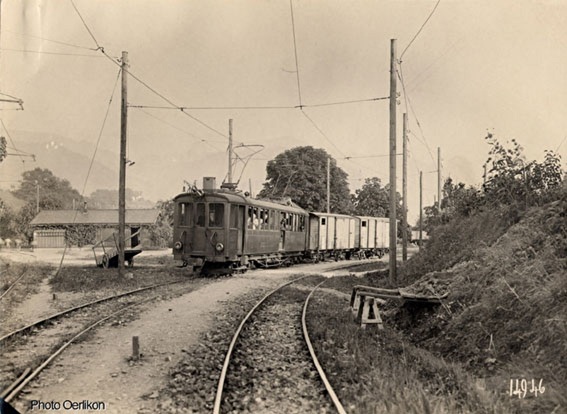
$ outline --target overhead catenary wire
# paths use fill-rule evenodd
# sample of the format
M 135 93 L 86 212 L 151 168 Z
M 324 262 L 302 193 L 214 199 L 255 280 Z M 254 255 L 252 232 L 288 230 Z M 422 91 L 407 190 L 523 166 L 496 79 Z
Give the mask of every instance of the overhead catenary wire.
M 181 112 L 203 126 L 221 136 L 227 138 L 226 135 L 197 118 L 187 112 L 182 108 L 175 104 L 168 98 L 145 82 L 140 78 L 134 74 L 128 69 L 126 69 L 129 75 L 153 93 L 158 96 L 166 102 L 171 105 L 178 108 Z M 118 59 L 109 55 L 99 43 L 93 33 L 88 26 L 85 20 L 76 6 L 73 0 L 70 0 L 72 5 L 84 26 L 97 46 L 96 50 L 100 50 L 109 60 L 120 67 L 122 66 Z
M 9 30 L 5 30 L 5 32 L 18 36 L 31 38 L 40 40 L 54 43 L 62 45 L 81 49 L 88 50 L 96 51 L 99 49 L 78 45 L 61 41 L 49 39 L 43 37 L 27 34 L 14 32 Z
M 431 18 L 435 12 L 440 3 L 441 0 L 438 0 L 430 13 L 424 22 L 405 48 L 402 52 L 399 59 L 401 60 L 406 52 L 416 39 L 422 31 L 425 26 Z
M 263 106 L 260 105 L 256 106 L 167 106 L 143 105 L 129 104 L 128 107 L 138 109 L 170 109 L 177 110 L 181 109 L 188 110 L 270 110 L 293 109 L 310 108 L 330 106 L 343 105 L 357 103 L 371 102 L 389 99 L 389 97 L 378 97 L 374 98 L 370 98 L 354 100 L 333 102 L 313 104 L 305 104 L 293 106 L 269 106 L 271 105 Z
M 118 82 L 121 73 L 121 69 L 120 69 L 115 80 L 112 91 L 102 123 L 97 139 L 95 146 L 85 178 L 83 186 L 81 193 L 81 197 L 84 197 L 87 185 L 98 149 L 104 129 L 110 110 Z M 61 271 L 65 257 L 67 249 L 67 244 L 65 244 L 60 262 L 58 268 L 56 272 L 57 274 Z M 72 223 L 74 224 L 76 220 L 79 210 L 75 210 Z
M 67 56 L 83 57 L 94 58 L 101 58 L 104 56 L 97 55 L 93 55 L 74 53 L 53 52 L 47 51 L 30 50 L 24 49 L 20 49 L 2 48 L 0 51 L 18 52 L 25 53 L 30 53 L 50 55 Z
M 301 109 L 302 105 L 301 89 L 300 80 L 299 65 L 298 60 L 297 47 L 295 25 L 293 7 L 293 0 L 290 0 L 290 5 L 291 21 L 293 38 L 294 50 L 295 60 L 296 72 L 297 86 L 298 90 L 299 106 Z

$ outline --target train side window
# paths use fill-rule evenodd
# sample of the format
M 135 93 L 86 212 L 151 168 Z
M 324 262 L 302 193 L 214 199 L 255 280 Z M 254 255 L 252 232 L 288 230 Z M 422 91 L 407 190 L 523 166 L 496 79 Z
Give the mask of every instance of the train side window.
M 298 229 L 298 218 L 297 214 L 293 213 L 292 216 L 292 229 L 293 231 L 297 231 Z
M 301 215 L 300 218 L 299 225 L 300 223 L 299 231 L 304 232 L 305 230 L 305 216 Z
M 270 230 L 277 230 L 276 222 L 277 223 L 276 217 L 276 213 L 274 210 L 270 210 L 270 217 L 269 221 L 270 225 Z
M 280 212 L 280 228 L 281 230 L 285 230 L 286 228 L 286 213 L 284 212 Z
M 366 221 L 362 221 L 362 227 L 366 227 L 367 226 L 367 222 Z
M 253 227 L 253 207 L 249 206 L 248 208 L 247 223 L 247 227 L 248 229 L 252 229 Z
M 241 228 L 242 226 L 242 211 L 244 207 L 242 206 L 231 204 L 230 207 L 230 228 Z
M 326 225 L 326 218 L 324 217 L 322 218 L 321 219 L 321 224 L 322 226 Z
M 196 221 L 196 225 L 199 227 L 204 227 L 205 225 L 205 204 L 203 203 L 197 203 L 196 208 L 196 217 L 197 217 Z
M 259 209 L 259 228 L 265 230 L 263 229 L 267 229 L 268 214 L 268 210 L 264 209 Z
M 223 227 L 224 223 L 224 204 L 220 203 L 210 203 L 209 206 L 209 224 L 208 222 L 209 227 Z

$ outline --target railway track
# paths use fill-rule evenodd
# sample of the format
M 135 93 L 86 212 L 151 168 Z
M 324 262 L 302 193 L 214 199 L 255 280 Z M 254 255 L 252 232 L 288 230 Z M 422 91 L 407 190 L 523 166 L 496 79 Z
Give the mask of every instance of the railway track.
M 16 366 L 8 369 L 13 373 L 22 373 L 1 392 L 0 397 L 9 402 L 15 398 L 22 389 L 70 345 L 104 322 L 125 312 L 134 307 L 153 300 L 162 293 L 158 294 L 138 300 L 132 301 L 117 309 L 111 307 L 110 310 L 97 308 L 96 314 L 102 313 L 106 315 L 85 321 L 75 322 L 74 334 L 70 334 L 65 328 L 64 333 L 57 334 L 54 342 L 39 348 L 49 349 L 42 355 L 37 355 L 25 362 L 23 366 Z M 129 297 L 145 292 L 188 281 L 185 279 L 153 285 L 110 296 L 83 304 L 66 310 L 42 319 L 3 336 L 0 340 L 0 346 L 3 350 L 3 355 L 6 351 L 6 343 L 15 338 L 74 313 L 96 307 L 103 304 Z M 37 344 L 21 344 L 17 342 L 19 353 L 22 348 L 27 346 L 32 349 L 37 349 Z M 29 336 L 30 341 L 33 336 Z M 61 337 L 66 338 L 61 341 Z M 38 363 L 38 359 L 43 360 Z M 5 377 L 6 372 L 2 372 Z
M 212 413 L 219 414 L 222 408 L 228 412 L 236 411 L 265 412 L 333 412 L 346 413 L 318 361 L 311 343 L 306 322 L 306 315 L 309 301 L 314 292 L 324 281 L 318 284 L 307 294 L 302 290 L 294 289 L 290 286 L 310 276 L 303 276 L 278 287 L 260 299 L 242 320 L 233 337 L 226 354 L 218 383 Z

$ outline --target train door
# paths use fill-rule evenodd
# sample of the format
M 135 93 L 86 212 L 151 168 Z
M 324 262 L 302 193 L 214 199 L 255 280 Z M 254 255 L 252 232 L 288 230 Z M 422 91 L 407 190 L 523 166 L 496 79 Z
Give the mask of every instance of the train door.
M 285 250 L 285 242 L 288 219 L 287 213 L 283 212 L 280 212 L 280 238 L 278 246 L 279 251 L 281 251 Z
M 230 224 L 229 249 L 230 255 L 234 253 L 241 256 L 242 252 L 244 235 L 244 231 L 243 227 L 244 225 L 245 207 L 242 205 L 238 205 L 230 204 Z
M 320 238 L 319 243 L 319 248 L 322 250 L 326 250 L 328 249 L 327 242 L 327 217 L 319 217 L 319 230 L 320 228 L 319 235 Z
M 369 243 L 368 234 L 369 228 L 368 223 L 369 225 L 369 220 L 363 219 L 361 219 L 360 240 L 360 248 L 365 249 L 369 247 Z
M 200 202 L 195 204 L 195 226 L 193 234 L 193 255 L 205 255 L 207 237 L 206 236 L 206 226 L 205 228 L 206 220 L 205 202 Z
M 368 223 L 369 224 L 369 228 L 368 230 L 369 232 L 368 247 L 372 249 L 376 248 L 377 244 L 377 220 L 375 219 L 370 219 Z

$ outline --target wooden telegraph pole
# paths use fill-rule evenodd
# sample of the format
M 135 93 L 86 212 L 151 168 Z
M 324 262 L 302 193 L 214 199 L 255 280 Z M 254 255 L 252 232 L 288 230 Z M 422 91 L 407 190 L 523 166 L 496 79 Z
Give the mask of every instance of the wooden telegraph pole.
M 232 119 L 229 119 L 229 136 L 228 157 L 228 183 L 232 185 L 232 154 L 233 148 L 232 127 Z
M 127 79 L 128 57 L 128 52 L 123 51 L 121 69 L 122 81 L 121 90 L 122 94 L 121 101 L 121 133 L 120 137 L 119 194 L 119 224 L 118 247 L 118 266 L 119 276 L 123 278 L 125 271 L 125 194 L 126 172 L 126 152 L 127 130 Z
M 396 271 L 396 258 L 397 254 L 396 249 L 397 234 L 396 227 L 396 111 L 397 101 L 396 56 L 396 39 L 391 39 L 390 83 L 389 110 L 390 117 L 389 126 L 390 160 L 390 191 L 389 240 L 389 278 L 392 285 L 396 285 L 397 280 Z
M 439 146 L 438 148 L 438 166 L 437 170 L 438 176 L 438 188 L 437 192 L 438 208 L 439 214 L 441 211 L 441 198 L 442 200 L 441 193 L 441 151 Z
M 422 237 L 423 215 L 423 211 L 422 202 L 423 204 L 422 195 L 422 178 L 423 174 L 421 170 L 420 172 L 419 179 L 419 189 L 420 187 L 419 194 L 419 247 L 421 250 L 422 242 Z
M 328 157 L 327 160 L 327 213 L 330 213 L 330 157 Z
M 402 199 L 403 203 L 402 210 L 402 260 L 405 262 L 407 259 L 407 246 L 408 242 L 407 227 L 407 211 L 408 207 L 407 198 L 407 134 L 407 113 L 403 113 L 403 177 L 402 181 L 403 191 Z

